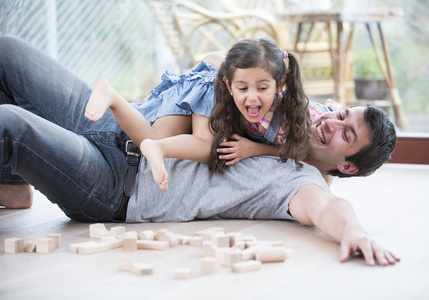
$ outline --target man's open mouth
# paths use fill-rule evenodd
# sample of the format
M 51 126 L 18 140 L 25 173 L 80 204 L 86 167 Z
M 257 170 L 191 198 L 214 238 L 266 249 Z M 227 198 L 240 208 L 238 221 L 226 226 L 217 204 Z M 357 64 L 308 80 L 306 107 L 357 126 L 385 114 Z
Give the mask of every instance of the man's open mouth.
M 317 135 L 319 140 L 322 144 L 326 144 L 325 136 L 324 135 L 321 127 L 322 127 L 320 123 L 316 128 Z

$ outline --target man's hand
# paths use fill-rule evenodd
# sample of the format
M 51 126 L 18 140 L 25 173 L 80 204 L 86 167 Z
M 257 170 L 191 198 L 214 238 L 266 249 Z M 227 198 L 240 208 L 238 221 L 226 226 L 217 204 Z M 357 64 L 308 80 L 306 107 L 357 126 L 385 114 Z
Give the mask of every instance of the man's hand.
M 219 145 L 223 148 L 218 148 L 216 151 L 222 155 L 219 155 L 219 159 L 224 160 L 229 160 L 224 164 L 228 165 L 232 165 L 248 157 L 255 156 L 254 150 L 257 143 L 235 134 L 231 137 L 235 140 L 229 141 L 225 140 Z
M 385 249 L 379 245 L 374 240 L 359 229 L 349 228 L 351 229 L 345 229 L 343 238 L 341 242 L 340 253 L 340 261 L 343 262 L 347 261 L 350 257 L 356 253 L 361 253 L 364 257 L 366 261 L 369 266 L 374 266 L 376 261 L 381 266 L 393 265 L 401 260 L 391 252 Z

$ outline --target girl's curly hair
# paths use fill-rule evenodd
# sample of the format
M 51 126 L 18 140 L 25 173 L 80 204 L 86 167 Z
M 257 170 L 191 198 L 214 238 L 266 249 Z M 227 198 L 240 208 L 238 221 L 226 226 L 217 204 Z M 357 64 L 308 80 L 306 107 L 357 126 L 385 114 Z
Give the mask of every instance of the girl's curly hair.
M 300 67 L 296 57 L 293 53 L 288 54 L 289 65 L 287 70 L 284 58 L 284 52 L 280 50 L 276 43 L 268 39 L 263 38 L 259 39 L 245 39 L 235 44 L 229 51 L 224 61 L 220 67 L 214 82 L 215 96 L 215 103 L 209 121 L 210 126 L 215 135 L 209 165 L 210 171 L 224 173 L 226 165 L 224 160 L 219 160 L 216 150 L 224 139 L 230 140 L 234 133 L 243 136 L 244 132 L 237 117 L 237 107 L 224 81 L 224 77 L 232 83 L 234 72 L 237 68 L 243 69 L 252 68 L 263 68 L 272 75 L 278 85 L 285 79 L 285 89 L 280 96 L 280 101 L 276 109 L 275 113 L 281 127 L 285 129 L 281 139 L 286 141 L 281 147 L 279 154 L 280 160 L 284 162 L 289 158 L 294 159 L 298 167 L 302 166 L 299 161 L 304 159 L 308 153 L 308 145 L 310 134 L 311 121 L 308 110 L 308 101 L 303 88 Z

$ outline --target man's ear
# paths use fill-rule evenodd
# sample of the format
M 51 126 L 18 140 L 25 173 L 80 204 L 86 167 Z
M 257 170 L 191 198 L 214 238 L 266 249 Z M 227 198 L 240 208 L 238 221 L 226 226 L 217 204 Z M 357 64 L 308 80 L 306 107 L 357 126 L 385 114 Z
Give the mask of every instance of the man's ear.
M 228 79 L 225 77 L 223 77 L 223 80 L 227 87 L 230 93 L 232 92 L 231 87 L 230 87 Z
M 347 162 L 347 163 L 340 165 L 337 166 L 338 170 L 342 173 L 351 175 L 356 174 L 359 170 L 353 163 Z

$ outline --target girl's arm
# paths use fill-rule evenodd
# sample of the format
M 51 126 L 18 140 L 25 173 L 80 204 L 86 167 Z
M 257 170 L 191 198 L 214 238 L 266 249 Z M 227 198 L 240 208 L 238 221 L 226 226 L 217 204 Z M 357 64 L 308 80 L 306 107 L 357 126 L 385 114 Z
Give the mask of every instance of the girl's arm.
M 235 140 L 231 141 L 224 141 L 219 145 L 223 148 L 218 148 L 216 152 L 220 153 L 219 159 L 224 160 L 229 160 L 224 164 L 228 165 L 232 165 L 238 162 L 243 159 L 250 157 L 256 156 L 267 155 L 278 156 L 279 154 L 280 146 L 254 142 L 246 138 L 240 136 L 240 135 L 235 134 L 231 137 Z
M 363 229 L 359 223 L 352 207 L 350 203 L 326 191 L 320 187 L 315 185 L 306 185 L 301 187 L 292 199 L 289 205 L 289 209 L 291 214 L 296 220 L 305 225 L 316 227 L 329 237 L 340 242 L 340 261 L 345 262 L 354 254 L 358 251 L 362 253 L 368 265 L 372 266 L 375 265 L 375 260 L 382 266 L 392 265 L 400 260 L 391 252 L 378 245 Z

